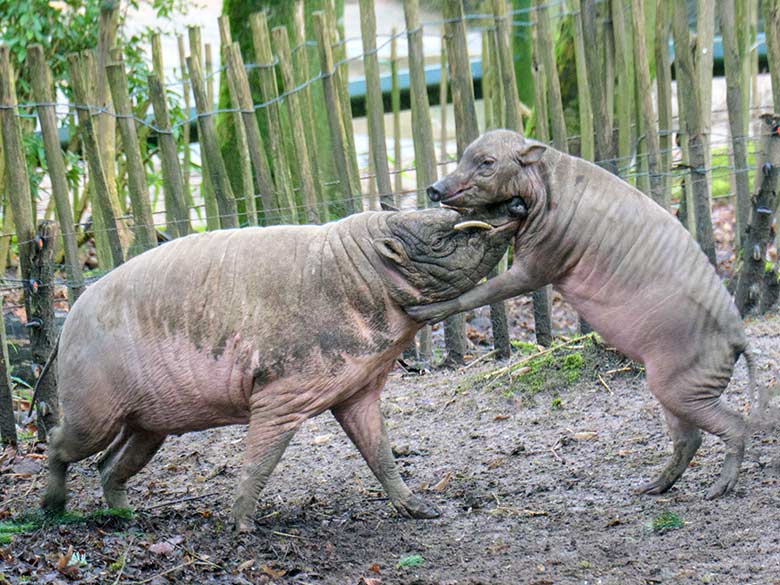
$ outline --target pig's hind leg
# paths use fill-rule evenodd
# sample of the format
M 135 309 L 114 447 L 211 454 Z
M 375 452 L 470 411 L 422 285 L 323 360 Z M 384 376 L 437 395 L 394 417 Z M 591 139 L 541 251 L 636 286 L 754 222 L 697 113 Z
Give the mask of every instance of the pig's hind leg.
M 670 489 L 685 471 L 701 444 L 701 433 L 698 428 L 675 415 L 667 408 L 663 406 L 663 410 L 673 442 L 673 453 L 667 465 L 656 480 L 643 485 L 636 491 L 654 495 L 663 493 Z
M 66 490 L 66 474 L 70 464 L 84 459 L 106 448 L 117 434 L 120 429 L 115 425 L 106 426 L 72 423 L 67 413 L 63 413 L 62 421 L 50 432 L 48 452 L 48 473 L 47 488 L 42 503 L 43 510 L 48 514 L 58 514 L 64 512 L 67 495 Z
M 332 409 L 333 414 L 352 441 L 357 447 L 374 474 L 381 484 L 395 508 L 402 516 L 414 518 L 434 518 L 440 515 L 437 509 L 412 493 L 401 477 L 395 462 L 379 405 L 379 395 L 386 378 L 385 373 L 348 400 Z
M 125 427 L 122 432 L 112 444 L 98 463 L 103 489 L 104 497 L 109 507 L 114 508 L 128 508 L 126 482 L 137 473 L 148 463 L 164 442 L 166 436 L 139 430 L 132 430 Z
M 721 394 L 728 384 L 733 370 L 733 362 L 726 358 L 716 361 L 711 354 L 708 359 L 703 359 L 673 381 L 667 380 L 663 384 L 653 379 L 648 366 L 648 380 L 651 390 L 670 414 L 670 430 L 675 441 L 674 453 L 665 473 L 669 470 L 682 474 L 684 461 L 686 467 L 699 444 L 693 429 L 701 429 L 719 437 L 725 445 L 726 453 L 720 477 L 706 495 L 709 500 L 729 493 L 735 487 L 745 450 L 747 426 L 742 416 L 728 408 L 721 399 Z M 672 478 L 673 473 L 667 478 L 662 475 L 659 481 Z

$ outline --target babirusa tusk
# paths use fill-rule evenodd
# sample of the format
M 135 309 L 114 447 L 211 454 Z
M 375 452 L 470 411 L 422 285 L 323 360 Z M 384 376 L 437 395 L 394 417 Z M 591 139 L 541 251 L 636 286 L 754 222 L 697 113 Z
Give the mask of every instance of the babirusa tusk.
M 462 231 L 471 228 L 476 228 L 489 230 L 494 227 L 484 221 L 469 220 L 456 224 L 453 229 L 455 230 Z

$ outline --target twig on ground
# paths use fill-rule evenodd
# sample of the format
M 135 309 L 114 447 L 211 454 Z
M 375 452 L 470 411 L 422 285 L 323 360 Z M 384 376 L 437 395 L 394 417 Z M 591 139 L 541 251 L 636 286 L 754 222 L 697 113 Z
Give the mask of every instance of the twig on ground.
M 600 373 L 597 373 L 598 380 L 611 395 L 615 395 L 611 389 L 604 379 L 603 378 Z
M 586 339 L 592 339 L 596 335 L 592 332 L 574 338 L 530 355 L 526 356 L 514 363 L 485 374 L 483 379 L 488 379 L 512 372 L 519 368 L 524 364 L 532 360 L 565 347 L 571 346 Z
M 270 532 L 274 535 L 276 535 L 281 537 L 285 537 L 297 539 L 305 539 L 305 537 L 282 532 L 278 531 L 274 531 Z
M 117 585 L 121 579 L 124 569 L 126 565 L 127 555 L 135 537 L 131 536 L 128 541 L 128 543 L 122 555 L 121 560 L 121 564 L 119 570 L 115 579 L 112 585 Z
M 496 355 L 498 350 L 494 349 L 484 354 L 478 358 L 461 368 L 461 371 L 464 371 L 479 363 L 492 357 Z
M 609 370 L 605 372 L 605 375 L 613 375 L 617 373 L 629 372 L 633 370 L 632 366 L 625 366 L 623 367 Z
M 156 579 L 177 571 L 187 567 L 195 563 L 200 562 L 198 559 L 192 558 L 187 561 L 173 567 L 146 579 L 142 580 L 134 581 L 130 582 L 130 584 L 135 585 L 141 585 L 152 582 Z
M 0 507 L 0 511 L 4 511 L 8 509 L 10 503 L 16 500 L 23 499 L 27 497 L 36 486 L 38 478 L 38 476 L 35 476 L 30 486 L 23 494 L 7 499 L 3 503 Z M 8 474 L 5 475 L 8 476 Z

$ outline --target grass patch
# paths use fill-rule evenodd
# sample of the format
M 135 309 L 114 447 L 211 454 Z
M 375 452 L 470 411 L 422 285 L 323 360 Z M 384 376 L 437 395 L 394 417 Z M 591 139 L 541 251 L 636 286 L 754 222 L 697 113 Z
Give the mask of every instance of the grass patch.
M 403 557 L 399 560 L 398 567 L 416 567 L 420 566 L 424 564 L 425 560 L 422 556 L 418 554 L 414 554 Z
M 665 511 L 654 518 L 651 524 L 651 527 L 654 532 L 661 533 L 671 530 L 682 528 L 683 523 L 679 516 L 672 512 Z
M 77 512 L 65 512 L 59 515 L 48 515 L 41 511 L 21 515 L 14 519 L 0 522 L 0 544 L 6 544 L 10 543 L 13 535 L 33 532 L 39 529 L 51 526 L 78 524 L 85 524 L 91 522 L 96 522 L 105 525 L 107 520 L 129 520 L 133 518 L 133 511 L 128 508 L 110 508 L 106 509 L 99 509 L 85 515 Z

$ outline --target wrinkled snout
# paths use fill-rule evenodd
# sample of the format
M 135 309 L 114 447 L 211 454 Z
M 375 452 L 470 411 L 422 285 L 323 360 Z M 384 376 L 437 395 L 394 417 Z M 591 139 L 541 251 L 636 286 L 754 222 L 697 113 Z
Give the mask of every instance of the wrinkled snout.
M 436 202 L 440 201 L 445 197 L 446 189 L 442 181 L 440 180 L 435 183 L 431 185 L 427 188 L 427 194 L 431 201 Z

